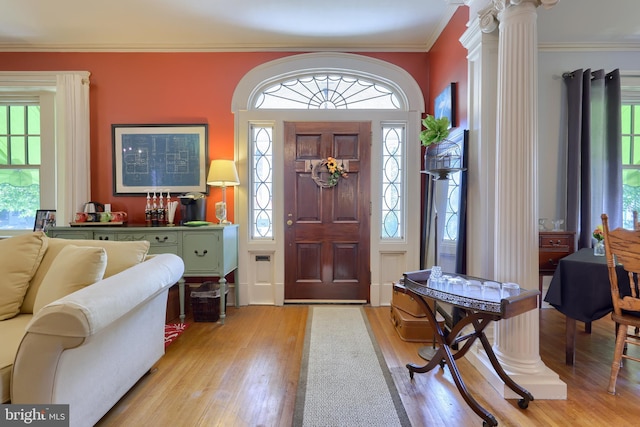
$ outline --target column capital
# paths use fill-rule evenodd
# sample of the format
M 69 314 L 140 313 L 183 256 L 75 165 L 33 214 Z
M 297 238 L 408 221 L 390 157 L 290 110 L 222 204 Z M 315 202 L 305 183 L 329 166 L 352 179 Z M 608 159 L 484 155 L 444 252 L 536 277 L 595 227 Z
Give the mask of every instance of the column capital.
M 480 10 L 478 14 L 481 30 L 486 33 L 492 33 L 498 26 L 500 19 L 499 15 L 505 10 L 510 7 L 523 5 L 528 3 L 534 5 L 534 7 L 542 6 L 546 9 L 550 9 L 557 4 L 560 0 L 491 0 L 491 4 Z

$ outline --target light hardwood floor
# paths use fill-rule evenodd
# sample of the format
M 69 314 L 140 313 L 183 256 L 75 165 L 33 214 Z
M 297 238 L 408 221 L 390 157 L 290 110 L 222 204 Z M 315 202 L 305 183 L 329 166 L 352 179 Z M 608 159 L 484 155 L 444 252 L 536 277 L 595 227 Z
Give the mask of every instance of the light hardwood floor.
M 226 325 L 187 321 L 191 325 L 167 350 L 166 354 L 100 422 L 99 426 L 137 427 L 142 426 L 290 426 L 292 421 L 308 307 L 294 305 L 281 307 L 265 306 L 229 307 Z M 572 367 L 564 365 L 564 317 L 554 309 L 544 309 L 540 311 L 541 332 L 540 351 L 543 362 L 558 374 L 568 387 L 568 400 L 534 400 L 525 411 L 518 408 L 516 400 L 504 400 L 465 359 L 459 361 L 459 369 L 468 389 L 479 402 L 494 414 L 501 426 L 637 426 L 640 421 L 640 364 L 628 361 L 620 371 L 616 397 L 606 392 L 613 349 L 613 325 L 608 316 L 593 323 L 592 334 L 587 335 L 579 322 L 578 328 L 576 365 Z M 458 392 L 448 370 L 437 369 L 424 374 L 419 374 L 411 381 L 404 365 L 409 362 L 423 363 L 416 352 L 421 345 L 401 341 L 389 321 L 389 307 L 366 307 L 365 310 L 393 377 L 413 426 L 482 426 L 482 421 L 466 404 Z

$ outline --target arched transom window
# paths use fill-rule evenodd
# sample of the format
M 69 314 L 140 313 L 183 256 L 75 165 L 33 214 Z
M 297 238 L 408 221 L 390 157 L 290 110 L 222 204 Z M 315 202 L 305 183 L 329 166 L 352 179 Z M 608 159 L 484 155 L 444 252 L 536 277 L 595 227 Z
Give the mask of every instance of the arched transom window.
M 383 84 L 361 78 L 343 74 L 327 73 L 316 73 L 308 75 L 300 76 L 273 84 L 264 89 L 255 99 L 254 108 L 259 109 L 392 109 L 396 110 L 401 108 L 400 101 L 394 90 Z

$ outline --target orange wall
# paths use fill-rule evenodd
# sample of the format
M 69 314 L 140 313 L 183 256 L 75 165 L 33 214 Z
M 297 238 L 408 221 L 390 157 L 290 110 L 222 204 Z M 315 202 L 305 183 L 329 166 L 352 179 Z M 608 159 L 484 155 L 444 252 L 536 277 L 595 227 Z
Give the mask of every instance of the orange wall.
M 0 71 L 89 71 L 91 75 L 90 103 L 91 145 L 91 200 L 112 204 L 112 209 L 128 211 L 130 223 L 144 223 L 144 196 L 114 197 L 113 190 L 111 124 L 124 124 L 208 123 L 209 136 L 209 158 L 234 158 L 234 124 L 231 109 L 231 99 L 237 83 L 248 71 L 259 65 L 294 53 L 272 52 L 211 53 L 0 53 Z M 401 67 L 411 74 L 422 89 L 427 112 L 432 113 L 434 99 L 449 82 L 457 82 L 457 109 L 458 125 L 466 128 L 467 120 L 466 96 L 467 88 L 466 50 L 460 45 L 459 38 L 465 30 L 468 19 L 468 7 L 460 7 L 429 53 L 362 53 L 364 55 L 387 61 Z M 213 204 L 221 198 L 220 189 L 211 188 L 207 204 L 207 220 L 215 221 Z M 228 188 L 228 194 L 230 219 L 234 220 L 233 188 Z
M 90 101 L 91 149 L 91 199 L 103 203 L 111 203 L 113 210 L 128 211 L 130 223 L 144 223 L 144 196 L 114 197 L 113 192 L 111 124 L 143 124 L 208 123 L 209 159 L 220 158 L 234 159 L 234 118 L 231 112 L 231 98 L 238 82 L 248 71 L 261 64 L 293 53 L 264 53 L 0 53 L 0 71 L 89 71 L 91 75 Z M 429 55 L 425 53 L 372 53 L 366 55 L 390 62 L 408 71 L 418 82 L 426 99 L 429 76 Z M 207 220 L 215 221 L 213 204 L 221 198 L 221 190 L 212 188 L 207 203 Z M 229 187 L 227 195 L 229 202 L 229 219 L 234 220 L 233 189 Z
M 430 63 L 429 72 L 428 96 L 425 96 L 427 113 L 434 114 L 434 99 L 452 82 L 456 82 L 456 95 L 455 99 L 456 117 L 456 127 L 467 128 L 468 124 L 467 92 L 468 84 L 467 51 L 461 44 L 459 40 L 467 28 L 469 12 L 468 7 L 464 6 L 458 9 L 434 44 L 429 52 L 429 59 Z M 423 208 L 426 203 L 424 195 L 428 175 L 424 175 L 421 184 L 422 188 L 421 197 Z M 424 224 L 421 220 L 421 231 L 424 236 Z M 424 156 L 424 147 L 422 152 Z
M 460 7 L 456 12 L 433 46 L 429 53 L 430 63 L 430 73 L 428 97 L 427 112 L 434 114 L 434 100 L 446 87 L 450 83 L 455 82 L 457 86 L 457 95 L 455 101 L 457 122 L 455 127 L 467 128 L 467 93 L 468 87 L 467 52 L 459 40 L 465 31 L 469 16 L 468 7 Z

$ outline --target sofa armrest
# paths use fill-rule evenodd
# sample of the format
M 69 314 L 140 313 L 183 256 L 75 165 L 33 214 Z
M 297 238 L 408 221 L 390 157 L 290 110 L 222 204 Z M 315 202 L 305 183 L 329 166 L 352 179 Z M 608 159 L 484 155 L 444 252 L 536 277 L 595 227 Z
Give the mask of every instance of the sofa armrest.
M 36 313 L 27 327 L 27 332 L 48 335 L 67 337 L 87 337 L 94 334 L 177 282 L 181 278 L 184 271 L 184 264 L 181 258 L 173 254 L 161 254 L 64 297 L 49 304 Z
M 184 271 L 184 264 L 181 258 L 172 254 L 161 254 L 49 304 L 34 315 L 19 346 L 13 366 L 11 381 L 11 399 L 13 403 L 64 403 L 72 405 L 72 425 L 93 425 L 164 353 L 163 334 L 168 288 L 180 279 Z M 109 378 L 101 382 L 104 376 Z

